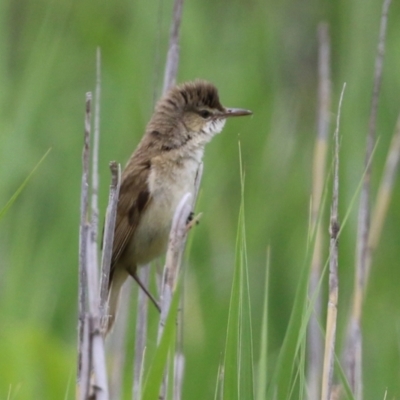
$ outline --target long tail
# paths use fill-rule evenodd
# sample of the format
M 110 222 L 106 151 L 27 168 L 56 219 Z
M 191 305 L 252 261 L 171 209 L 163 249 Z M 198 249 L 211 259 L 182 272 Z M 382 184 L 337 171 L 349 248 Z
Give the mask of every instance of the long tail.
M 106 336 L 110 332 L 114 324 L 116 317 L 117 311 L 120 295 L 121 289 L 124 283 L 128 276 L 128 274 L 125 270 L 121 268 L 116 268 L 113 272 L 109 288 L 108 297 L 108 308 L 107 319 L 105 322 L 105 327 L 104 331 Z

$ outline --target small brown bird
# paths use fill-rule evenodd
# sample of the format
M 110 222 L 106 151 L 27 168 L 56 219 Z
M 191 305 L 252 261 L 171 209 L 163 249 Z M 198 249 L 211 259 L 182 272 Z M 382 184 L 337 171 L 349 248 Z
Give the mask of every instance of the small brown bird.
M 226 108 L 221 105 L 216 87 L 208 82 L 197 80 L 171 88 L 157 103 L 155 111 L 137 148 L 129 160 L 122 174 L 116 221 L 110 276 L 108 303 L 108 320 L 107 333 L 111 328 L 115 319 L 120 290 L 128 275 L 132 276 L 152 300 L 159 309 L 157 303 L 140 281 L 137 275 L 137 267 L 148 263 L 166 252 L 173 215 L 182 196 L 188 192 L 194 193 L 194 184 L 197 171 L 202 159 L 205 145 L 211 140 L 213 136 L 221 131 L 228 117 L 249 115 L 253 112 L 244 109 Z

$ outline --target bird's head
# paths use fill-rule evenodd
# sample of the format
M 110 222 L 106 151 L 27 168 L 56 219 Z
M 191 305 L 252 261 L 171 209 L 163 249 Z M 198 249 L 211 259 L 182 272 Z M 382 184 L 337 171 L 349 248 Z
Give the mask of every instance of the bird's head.
M 174 87 L 167 92 L 160 100 L 157 104 L 155 113 L 149 125 L 154 125 L 165 126 L 161 133 L 164 138 L 170 137 L 171 140 L 185 142 L 193 140 L 196 144 L 203 145 L 211 140 L 214 135 L 220 132 L 223 128 L 227 118 L 237 116 L 243 116 L 253 114 L 249 110 L 234 108 L 227 108 L 221 105 L 217 88 L 211 83 L 201 80 L 192 81 Z

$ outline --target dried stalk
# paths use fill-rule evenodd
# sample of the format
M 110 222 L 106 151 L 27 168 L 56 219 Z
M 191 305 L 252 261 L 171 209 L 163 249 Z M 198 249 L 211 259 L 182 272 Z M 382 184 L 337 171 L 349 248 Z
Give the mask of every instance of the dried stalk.
M 193 197 L 191 193 L 186 193 L 183 197 L 178 205 L 173 218 L 166 258 L 166 262 L 164 270 L 162 290 L 161 301 L 161 313 L 158 331 L 158 343 L 160 343 L 164 328 L 169 312 L 173 294 L 176 288 L 180 269 L 182 255 L 184 250 L 185 243 L 188 230 L 187 221 L 192 210 L 192 199 Z M 160 399 L 164 399 L 166 391 L 167 374 L 165 374 L 164 383 L 162 386 L 160 394 Z
M 192 194 L 186 193 L 181 200 L 175 212 L 172 224 L 164 272 L 161 301 L 161 314 L 158 332 L 158 344 L 160 341 L 166 320 L 168 315 L 173 293 L 175 289 L 179 272 L 181 259 L 184 247 L 187 231 L 187 221 L 191 212 L 192 208 L 191 202 L 192 198 Z
M 367 288 L 369 273 L 372 261 L 373 254 L 379 242 L 384 222 L 386 217 L 392 194 L 397 169 L 400 157 L 400 115 L 398 116 L 395 132 L 393 136 L 386 161 L 382 179 L 378 192 L 376 204 L 372 216 L 371 227 L 369 235 L 366 263 L 366 280 L 365 289 Z
M 80 220 L 79 245 L 79 294 L 78 305 L 79 309 L 78 334 L 78 362 L 77 373 L 78 383 L 83 384 L 85 376 L 81 375 L 87 373 L 82 371 L 82 364 L 89 365 L 87 357 L 89 353 L 87 353 L 87 346 L 83 349 L 85 323 L 86 305 L 87 300 L 86 295 L 87 279 L 85 266 L 87 257 L 86 253 L 87 249 L 86 246 L 88 230 L 87 225 L 89 186 L 88 182 L 89 178 L 89 160 L 90 154 L 89 149 L 90 135 L 91 107 L 92 93 L 86 93 L 85 112 L 84 144 L 82 158 L 82 164 L 83 168 L 81 188 L 81 200 L 80 209 L 81 213 Z
M 94 126 L 93 145 L 92 160 L 91 183 L 91 212 L 92 240 L 97 246 L 98 238 L 99 213 L 98 204 L 99 177 L 98 166 L 99 141 L 100 139 L 100 104 L 101 82 L 101 59 L 100 50 L 98 47 L 96 55 L 96 86 L 95 91 L 94 114 Z M 95 265 L 98 266 L 98 259 L 97 250 L 93 254 Z
M 87 93 L 86 98 L 85 127 L 83 158 L 83 169 L 81 203 L 80 246 L 80 255 L 79 304 L 78 375 L 78 382 L 80 386 L 78 390 L 78 398 L 84 400 L 91 398 L 98 400 L 109 400 L 104 342 L 100 327 L 101 318 L 100 305 L 100 298 L 98 288 L 99 279 L 98 274 L 97 241 L 98 233 L 98 166 L 99 126 L 95 127 L 97 131 L 93 138 L 92 171 L 91 180 L 89 176 L 89 149 L 91 126 L 91 93 Z M 89 203 L 89 181 L 91 181 L 91 213 L 90 224 L 88 215 Z M 100 97 L 97 96 L 97 103 Z M 98 78 L 98 87 L 100 82 Z
M 175 355 L 174 362 L 174 382 L 173 399 L 176 400 L 180 400 L 182 399 L 182 395 L 183 379 L 184 371 L 185 359 L 183 353 L 177 351 Z M 178 342 L 179 344 L 179 339 Z
M 179 61 L 179 34 L 182 14 L 183 6 L 183 0 L 175 0 L 174 4 L 173 13 L 173 18 L 171 28 L 167 59 L 164 76 L 163 94 L 176 83 L 176 78 L 178 69 Z
M 101 275 L 100 294 L 100 309 L 102 320 L 102 325 L 106 323 L 105 318 L 107 318 L 107 310 L 106 310 L 109 280 L 114 234 L 116 218 L 116 214 L 119 195 L 121 176 L 121 169 L 120 164 L 118 164 L 114 161 L 110 162 L 111 180 L 109 195 L 109 200 L 106 213 L 102 251 Z
M 322 381 L 321 400 L 329 400 L 332 392 L 332 384 L 334 365 L 337 315 L 337 308 L 339 291 L 338 264 L 338 236 L 340 228 L 338 214 L 339 188 L 339 130 L 340 116 L 344 92 L 346 84 L 344 84 L 339 101 L 338 112 L 334 137 L 335 146 L 334 151 L 334 169 L 333 184 L 332 203 L 330 223 L 330 252 L 329 275 L 329 296 L 327 316 L 325 348 Z
M 391 0 L 384 0 L 382 10 L 378 47 L 375 62 L 374 79 L 369 126 L 365 159 L 365 173 L 361 192 L 358 219 L 357 243 L 355 281 L 353 307 L 347 342 L 346 355 L 348 365 L 346 369 L 349 382 L 356 399 L 362 399 L 361 361 L 362 355 L 356 353 L 362 349 L 360 323 L 362 310 L 363 296 L 366 280 L 369 229 L 370 227 L 370 182 L 372 165 L 370 161 L 375 144 L 377 114 L 382 76 L 388 12 Z
M 110 392 L 110 398 L 114 400 L 122 399 L 124 369 L 126 358 L 126 335 L 128 326 L 130 311 L 130 296 L 133 285 L 133 281 L 128 281 L 121 290 L 121 295 L 119 313 L 118 319 L 114 327 L 112 336 L 109 337 L 111 342 L 109 348 L 112 355 L 110 369 L 111 367 Z
M 144 296 L 139 289 L 138 300 L 138 305 L 137 326 L 135 340 L 134 370 L 133 387 L 132 394 L 134 399 L 138 398 L 141 388 L 140 382 L 143 369 L 143 355 L 145 347 L 147 332 L 147 305 L 148 301 L 147 296 Z M 169 45 L 164 75 L 163 95 L 176 83 L 176 79 L 179 62 L 179 33 L 181 21 L 183 5 L 183 0 L 175 0 L 174 5 Z M 146 268 L 146 271 L 142 272 L 149 281 L 149 268 Z M 160 325 L 163 324 L 163 312 L 161 312 Z M 164 310 L 168 315 L 169 306 Z M 159 330 L 159 338 L 162 337 Z M 183 252 L 183 244 L 182 249 Z
M 324 186 L 326 163 L 326 157 L 328 145 L 329 123 L 331 93 L 330 70 L 330 41 L 328 23 L 320 23 L 318 27 L 319 54 L 318 61 L 318 74 L 319 78 L 318 97 L 318 126 L 314 152 L 313 173 L 313 186 L 311 210 L 311 233 L 317 228 L 312 260 L 309 290 L 309 297 L 314 299 L 314 294 L 320 280 L 321 267 L 322 263 L 322 244 L 323 240 L 321 222 L 317 226 L 321 205 L 322 194 Z M 321 316 L 321 296 L 318 295 L 315 302 L 314 311 L 310 319 L 308 334 L 309 362 L 308 377 L 307 376 L 309 394 L 310 398 L 315 399 L 319 397 L 320 382 L 322 362 L 322 337 L 319 326 L 319 320 Z
M 88 248 L 88 253 L 86 268 L 87 272 L 88 292 L 88 313 L 90 337 L 89 336 L 91 352 L 90 356 L 94 375 L 91 380 L 89 393 L 97 400 L 109 400 L 107 374 L 105 356 L 104 339 L 100 327 L 101 320 L 100 316 L 98 288 L 98 265 L 95 263 L 97 259 L 94 255 L 97 251 L 97 242 L 92 241 L 94 236 L 92 232 L 87 242 Z M 90 227 L 91 232 L 94 227 Z

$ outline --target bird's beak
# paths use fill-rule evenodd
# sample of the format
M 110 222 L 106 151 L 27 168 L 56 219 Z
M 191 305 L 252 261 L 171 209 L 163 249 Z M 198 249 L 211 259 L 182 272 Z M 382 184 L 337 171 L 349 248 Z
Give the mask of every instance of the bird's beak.
M 245 116 L 254 114 L 252 112 L 252 111 L 244 109 L 236 108 L 225 108 L 225 110 L 222 114 L 221 116 L 225 118 L 239 116 Z

